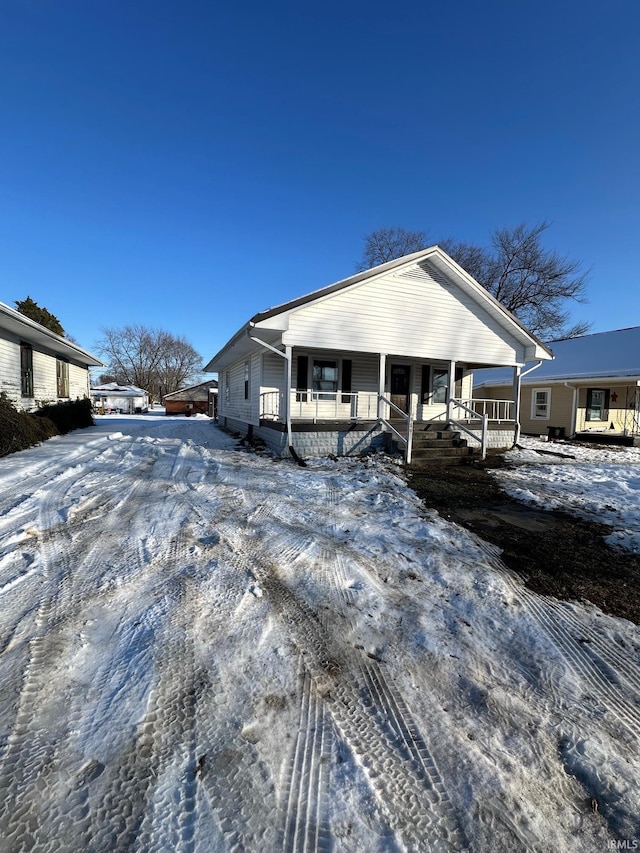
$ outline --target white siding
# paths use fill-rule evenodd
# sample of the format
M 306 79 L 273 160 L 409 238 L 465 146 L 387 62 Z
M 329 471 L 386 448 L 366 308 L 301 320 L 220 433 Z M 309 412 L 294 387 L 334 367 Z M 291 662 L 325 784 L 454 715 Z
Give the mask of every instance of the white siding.
M 219 414 L 232 418 L 247 424 L 258 424 L 259 420 L 258 414 L 259 408 L 261 368 L 261 353 L 255 353 L 237 361 L 221 374 L 221 381 L 218 400 Z M 249 364 L 249 399 L 245 399 L 245 364 L 248 360 Z M 229 400 L 226 399 L 226 388 L 227 376 L 230 390 Z
M 36 408 L 58 402 L 58 397 L 57 392 L 56 359 L 49 355 L 33 350 L 33 389 Z
M 69 394 L 71 400 L 81 399 L 89 396 L 89 375 L 88 370 L 79 366 L 73 364 L 69 364 Z
M 286 364 L 285 359 L 270 353 L 267 353 L 262 356 L 262 377 L 261 384 L 263 392 L 267 392 L 284 390 L 286 382 L 285 371 Z
M 391 273 L 332 294 L 317 302 L 305 305 L 290 314 L 289 329 L 283 336 L 284 343 L 296 346 L 378 353 L 392 353 L 396 355 L 431 360 L 436 359 L 483 363 L 511 364 L 524 362 L 524 346 L 505 331 L 494 317 L 459 287 L 445 279 L 428 262 L 402 273 Z
M 4 339 L 0 339 L 0 393 L 5 393 L 8 399 L 15 404 L 20 404 L 21 396 L 20 351 L 20 345 L 16 342 Z
M 4 392 L 12 403 L 18 407 L 30 410 L 59 401 L 57 390 L 56 355 L 46 351 L 38 344 L 32 344 L 33 387 L 33 397 L 27 398 L 22 397 L 21 382 L 20 351 L 21 340 L 29 344 L 29 336 L 19 337 L 8 330 L 2 330 L 0 341 L 0 392 Z M 68 361 L 69 391 L 69 399 L 85 398 L 89 396 L 89 373 L 86 365 Z

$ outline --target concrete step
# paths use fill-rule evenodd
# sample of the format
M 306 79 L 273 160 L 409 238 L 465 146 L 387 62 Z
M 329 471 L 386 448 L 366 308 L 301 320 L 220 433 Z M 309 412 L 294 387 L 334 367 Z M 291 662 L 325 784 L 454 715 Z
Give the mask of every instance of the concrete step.
M 472 448 L 464 446 L 440 446 L 436 448 L 413 448 L 412 453 L 412 460 L 418 460 L 438 458 L 454 458 L 467 457 L 473 454 Z
M 413 435 L 413 440 L 412 444 L 413 448 L 430 448 L 467 446 L 467 441 L 460 438 L 460 433 L 454 433 L 441 437 L 432 436 L 428 433 Z

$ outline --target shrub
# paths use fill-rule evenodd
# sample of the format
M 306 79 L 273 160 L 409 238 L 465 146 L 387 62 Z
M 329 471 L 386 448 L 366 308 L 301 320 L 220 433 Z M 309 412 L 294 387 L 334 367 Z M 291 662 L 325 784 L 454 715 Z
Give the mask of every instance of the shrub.
M 94 422 L 91 411 L 91 403 L 89 399 L 81 399 L 83 400 L 69 401 L 59 404 L 49 405 L 40 409 L 35 413 L 37 417 L 46 418 L 53 422 L 60 434 L 65 434 L 75 429 L 84 428 L 92 426 Z
M 40 417 L 26 412 L 18 411 L 11 403 L 4 394 L 0 394 L 0 457 L 38 444 L 59 433 L 53 421 L 45 417 Z

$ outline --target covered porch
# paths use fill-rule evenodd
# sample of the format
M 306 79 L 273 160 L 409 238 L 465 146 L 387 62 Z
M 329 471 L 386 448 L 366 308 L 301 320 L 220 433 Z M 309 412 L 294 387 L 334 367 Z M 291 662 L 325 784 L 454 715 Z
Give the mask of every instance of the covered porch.
M 514 391 L 512 399 L 476 399 L 472 398 L 473 365 L 463 362 L 408 358 L 402 355 L 325 351 L 294 351 L 279 366 L 285 368 L 285 382 L 279 387 L 261 387 L 259 406 L 260 428 L 273 429 L 289 424 L 290 431 L 296 434 L 309 433 L 381 431 L 402 445 L 407 463 L 411 461 L 414 431 L 429 427 L 456 428 L 485 456 L 488 449 L 509 447 L 517 440 L 518 386 L 519 373 L 514 374 Z M 264 376 L 269 374 L 269 357 L 265 357 Z

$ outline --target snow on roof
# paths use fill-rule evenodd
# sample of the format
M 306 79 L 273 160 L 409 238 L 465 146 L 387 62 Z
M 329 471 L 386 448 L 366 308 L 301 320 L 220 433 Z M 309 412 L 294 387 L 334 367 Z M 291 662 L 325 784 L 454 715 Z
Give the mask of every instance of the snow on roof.
M 592 334 L 548 343 L 555 357 L 554 361 L 547 361 L 522 379 L 522 384 L 539 384 L 545 381 L 582 381 L 613 378 L 640 378 L 640 326 Z M 513 370 L 500 368 L 478 371 L 474 375 L 474 387 L 512 384 L 513 379 Z M 530 366 L 526 365 L 523 372 Z
M 95 386 L 91 386 L 90 393 L 98 392 L 107 393 L 120 396 L 143 396 L 148 395 L 146 391 L 133 385 L 121 385 L 115 382 L 111 382 Z

